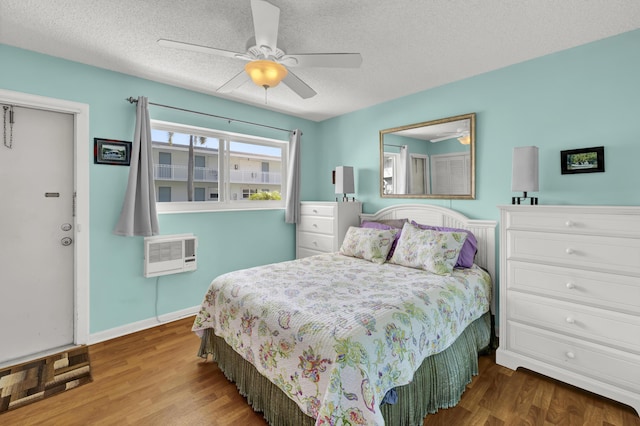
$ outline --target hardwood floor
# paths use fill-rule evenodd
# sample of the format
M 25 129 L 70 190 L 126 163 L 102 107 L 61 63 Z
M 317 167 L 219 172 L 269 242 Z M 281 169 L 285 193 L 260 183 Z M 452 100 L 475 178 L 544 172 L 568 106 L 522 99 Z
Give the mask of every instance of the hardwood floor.
M 187 318 L 172 323 L 91 346 L 90 353 L 93 376 L 93 382 L 33 404 L 0 415 L 0 425 L 168 425 L 261 426 L 266 424 L 261 415 L 254 412 L 211 360 L 205 361 L 196 356 L 199 340 L 190 330 L 194 318 Z M 590 425 L 640 426 L 640 419 L 631 408 L 524 370 L 512 371 L 496 364 L 492 355 L 480 357 L 480 375 L 473 380 L 457 406 L 426 417 L 424 425 Z

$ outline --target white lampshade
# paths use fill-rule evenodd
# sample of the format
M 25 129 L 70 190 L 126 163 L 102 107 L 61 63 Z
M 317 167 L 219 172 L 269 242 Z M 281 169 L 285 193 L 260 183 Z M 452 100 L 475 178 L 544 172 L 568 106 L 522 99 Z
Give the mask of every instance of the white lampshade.
M 337 166 L 335 172 L 335 194 L 352 194 L 355 192 L 353 166 Z
M 538 154 L 538 147 L 534 146 L 526 146 L 524 147 L 516 147 L 513 149 L 512 172 L 512 191 L 535 192 L 539 191 L 539 177 Z

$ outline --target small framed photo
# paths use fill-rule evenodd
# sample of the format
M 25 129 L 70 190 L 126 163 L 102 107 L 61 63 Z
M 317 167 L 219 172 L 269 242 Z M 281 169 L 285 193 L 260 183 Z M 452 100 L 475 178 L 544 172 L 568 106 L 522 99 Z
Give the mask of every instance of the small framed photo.
M 112 140 L 108 139 L 94 138 L 94 164 L 100 164 L 117 165 L 130 166 L 131 152 L 132 143 L 127 141 Z
M 594 172 L 604 172 L 605 170 L 604 145 L 599 147 L 586 148 L 561 151 L 561 174 L 593 173 Z

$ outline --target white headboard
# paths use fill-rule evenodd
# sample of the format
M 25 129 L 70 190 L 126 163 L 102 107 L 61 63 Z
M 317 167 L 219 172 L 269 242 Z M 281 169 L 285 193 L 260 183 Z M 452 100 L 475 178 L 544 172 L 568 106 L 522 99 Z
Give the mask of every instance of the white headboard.
M 491 275 L 493 282 L 493 294 L 496 295 L 495 274 L 495 248 L 496 238 L 495 233 L 497 222 L 492 220 L 477 220 L 471 219 L 456 211 L 443 207 L 425 204 L 400 204 L 384 208 L 373 214 L 360 214 L 361 221 L 369 221 L 385 219 L 409 219 L 421 224 L 467 229 L 473 233 L 477 240 L 477 252 L 475 260 L 476 264 L 486 269 Z M 495 313 L 495 297 L 492 297 L 491 310 Z

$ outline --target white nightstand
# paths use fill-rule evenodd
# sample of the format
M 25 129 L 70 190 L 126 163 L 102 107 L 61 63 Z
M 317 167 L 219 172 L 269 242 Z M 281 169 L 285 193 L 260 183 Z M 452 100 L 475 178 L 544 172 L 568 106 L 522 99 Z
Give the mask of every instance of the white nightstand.
M 296 230 L 296 257 L 301 258 L 322 253 L 338 252 L 349 226 L 360 226 L 360 215 L 362 211 L 362 203 L 358 202 L 301 202 L 301 218 Z

